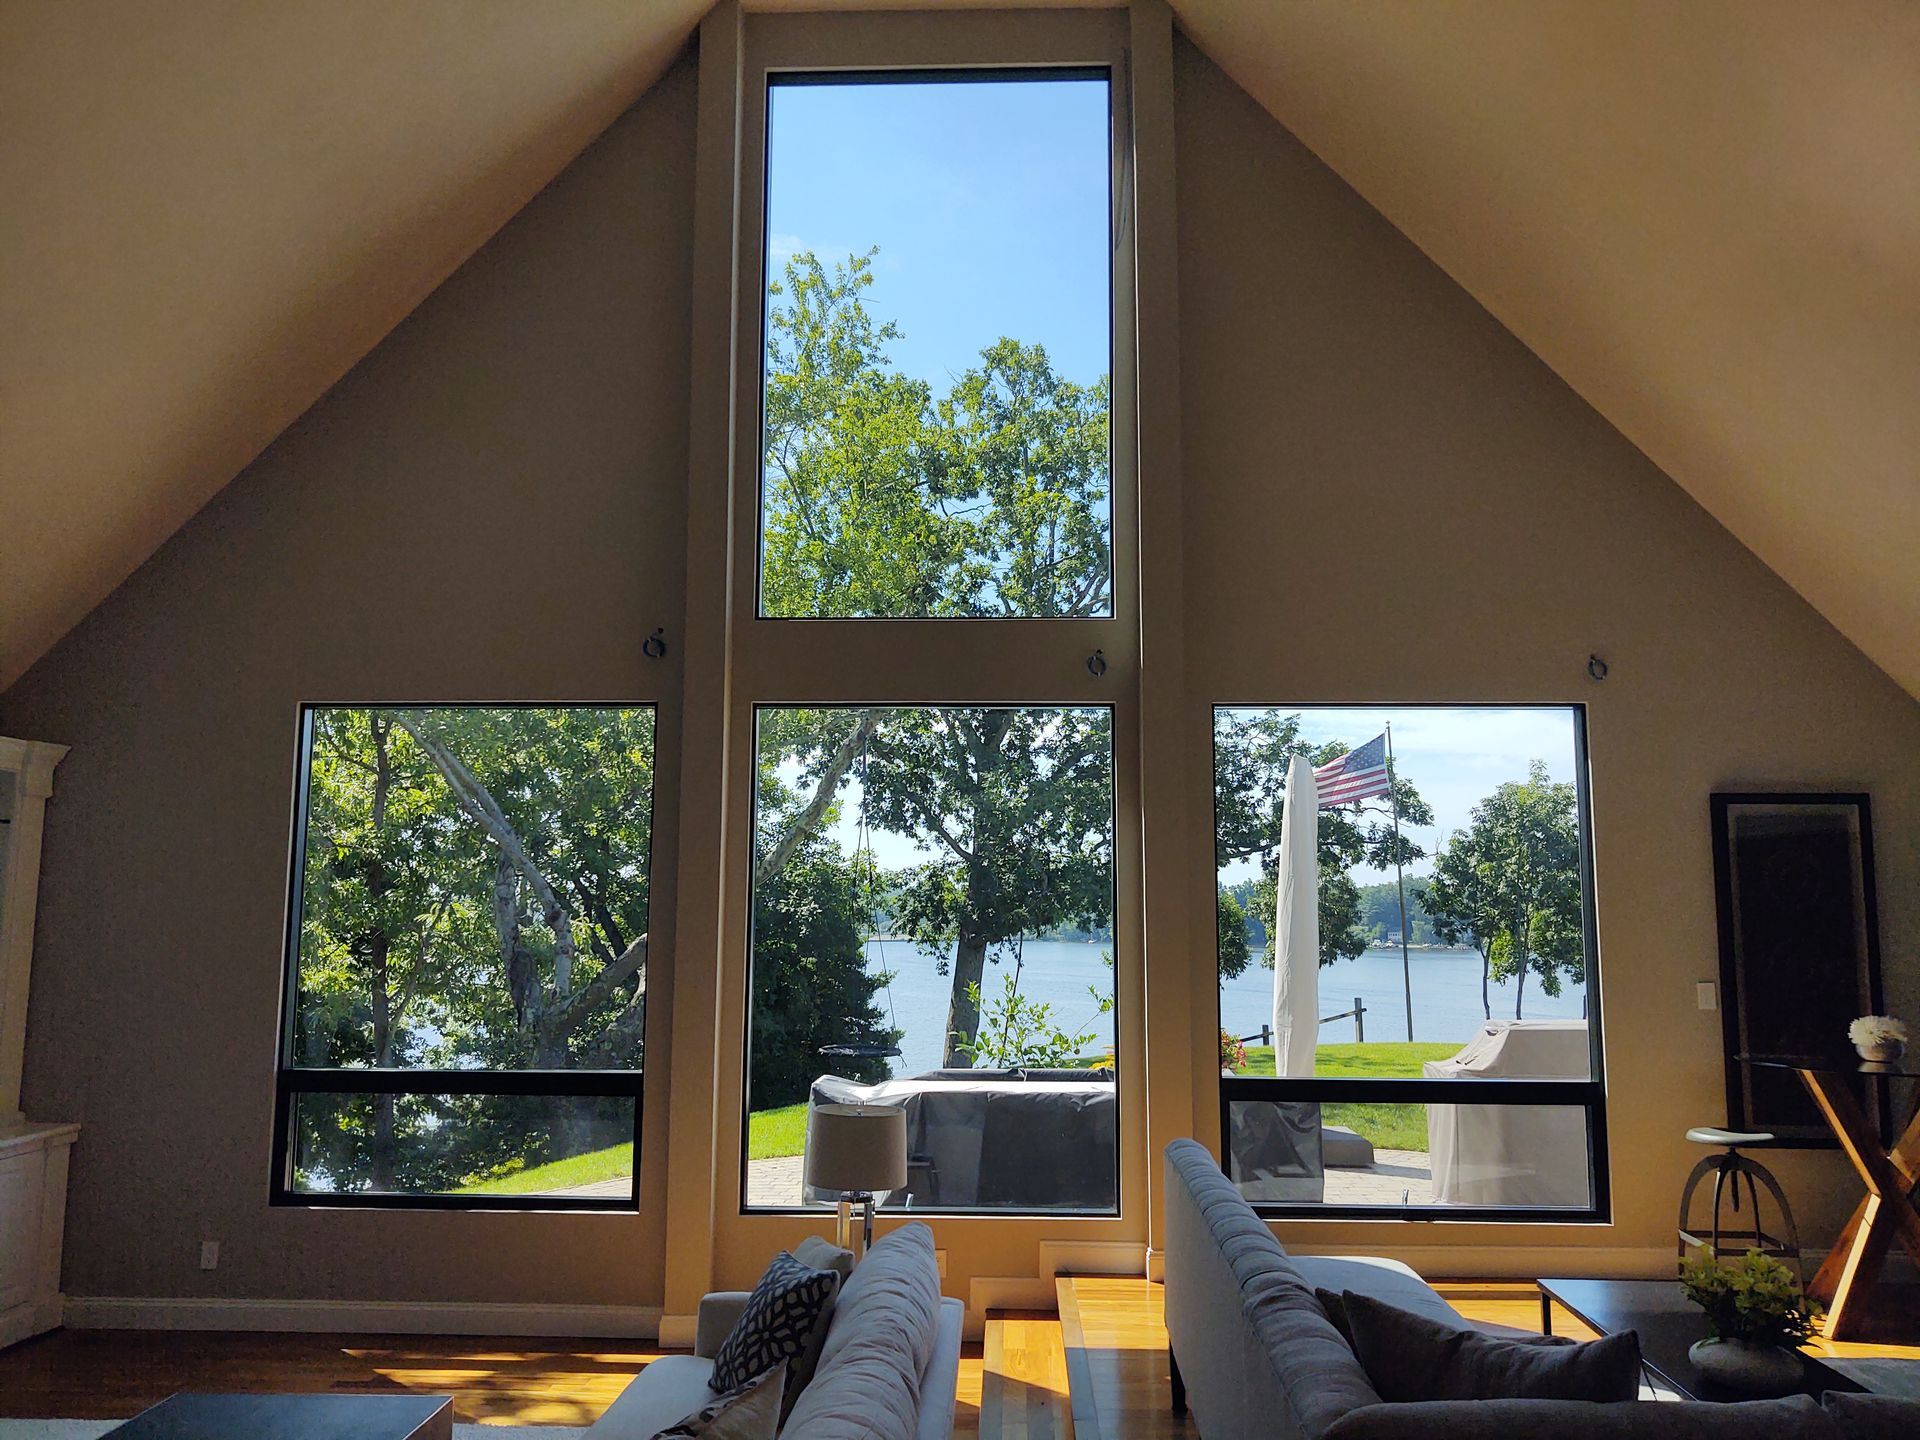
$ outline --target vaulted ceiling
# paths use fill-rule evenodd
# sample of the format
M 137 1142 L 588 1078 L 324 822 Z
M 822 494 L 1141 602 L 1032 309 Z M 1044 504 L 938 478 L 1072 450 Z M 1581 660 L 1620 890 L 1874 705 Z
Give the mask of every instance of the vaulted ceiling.
M 1912 694 L 1920 695 L 1920 116 L 1920 9 L 1901 0 L 1380 0 L 1173 0 L 1179 21 L 1196 43 Z M 705 0 L 407 0 L 204 0 L 158 8 L 139 0 L 14 0 L 0 10 L 0 578 L 0 688 L 51 646 L 660 76 L 706 7 Z

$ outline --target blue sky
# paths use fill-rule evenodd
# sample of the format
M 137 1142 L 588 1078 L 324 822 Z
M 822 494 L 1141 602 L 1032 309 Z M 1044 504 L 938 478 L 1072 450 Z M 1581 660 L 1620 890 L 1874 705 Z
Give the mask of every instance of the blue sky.
M 1382 733 L 1385 723 L 1392 723 L 1396 774 L 1412 783 L 1435 812 L 1435 827 L 1406 826 L 1403 833 L 1419 842 L 1431 858 L 1438 842 L 1471 824 L 1471 809 L 1505 781 L 1526 779 L 1530 760 L 1544 761 L 1553 782 L 1573 782 L 1576 769 L 1573 711 L 1567 707 L 1322 707 L 1283 705 L 1266 708 L 1301 716 L 1301 738 L 1317 744 L 1340 739 L 1352 750 Z M 1220 872 L 1228 885 L 1254 875 L 1253 864 L 1244 862 Z M 1351 873 L 1357 884 L 1392 878 L 1393 872 L 1357 867 Z M 1431 872 L 1430 858 L 1411 866 L 1409 875 Z
M 775 85 L 770 96 L 768 237 L 770 273 L 777 276 L 791 255 L 811 248 L 826 265 L 879 245 L 867 306 L 875 318 L 895 320 L 904 333 L 891 349 L 896 367 L 941 389 L 976 361 L 980 350 L 1003 335 L 1044 345 L 1057 370 L 1072 380 L 1088 383 L 1109 370 L 1109 88 L 1104 81 L 1050 81 Z

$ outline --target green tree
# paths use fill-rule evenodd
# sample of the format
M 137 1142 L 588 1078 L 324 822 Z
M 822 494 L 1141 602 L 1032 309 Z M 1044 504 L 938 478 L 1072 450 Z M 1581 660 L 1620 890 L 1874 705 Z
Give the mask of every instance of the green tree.
M 607 709 L 373 709 L 316 711 L 310 767 L 294 1046 L 302 1065 L 395 1068 L 627 1068 L 642 1063 L 653 749 L 651 712 Z M 303 1164 L 342 1188 L 439 1189 L 508 1166 L 568 1153 L 604 1136 L 614 1103 L 380 1095 L 304 1101 Z
M 1231 890 L 1221 886 L 1217 893 L 1217 922 L 1219 966 L 1223 976 L 1235 977 L 1245 972 L 1251 962 L 1248 912 L 1238 896 Z
M 1583 986 L 1586 978 L 1576 789 L 1571 783 L 1552 783 L 1544 761 L 1531 761 L 1527 780 L 1503 783 L 1473 810 L 1469 828 L 1454 835 L 1436 865 L 1434 880 L 1422 902 L 1442 936 L 1453 942 L 1470 935 L 1483 957 L 1483 1006 L 1490 1012 L 1487 981 L 1515 981 L 1515 1018 L 1522 1018 L 1527 975 L 1534 974 L 1547 994 L 1559 996 L 1564 980 Z
M 869 315 L 864 298 L 872 283 L 871 252 L 829 269 L 810 253 L 795 256 L 771 291 L 767 355 L 761 603 L 770 615 L 1013 617 L 1100 616 L 1111 612 L 1108 384 L 1080 385 L 1057 374 L 1043 348 L 1002 337 L 942 393 L 892 370 L 885 347 L 899 332 Z M 757 875 L 770 882 L 824 824 L 858 764 L 864 823 L 917 840 L 929 859 L 907 872 L 892 902 L 898 926 L 929 951 L 954 950 L 946 1061 L 958 1065 L 979 1034 L 978 987 L 990 954 L 1014 938 L 1077 923 L 1093 930 L 1111 924 L 1111 723 L 1106 711 L 959 708 L 771 712 L 762 736 L 762 801 L 783 766 L 796 768 L 807 790 L 762 836 Z
M 777 873 L 766 877 L 754 887 L 753 994 L 750 1092 L 755 1109 L 792 1104 L 807 1098 L 812 1080 L 823 1070 L 822 1049 L 831 1044 L 876 1052 L 837 1057 L 831 1068 L 849 1078 L 873 1082 L 885 1078 L 889 1067 L 878 1051 L 897 1043 L 901 1032 L 887 1027 L 874 1001 L 886 978 L 867 973 L 865 946 L 870 893 L 869 863 L 860 856 L 850 860 L 822 836 L 810 835 Z
M 1245 909 L 1264 925 L 1274 911 L 1280 834 L 1285 808 L 1286 770 L 1296 753 L 1318 767 L 1346 753 L 1350 747 L 1338 741 L 1315 746 L 1299 737 L 1299 716 L 1261 711 L 1221 713 L 1215 729 L 1216 864 L 1222 868 L 1241 860 L 1256 859 L 1261 870 Z M 1318 813 L 1320 964 L 1327 965 L 1360 955 L 1371 941 L 1363 920 L 1360 894 L 1348 872 L 1359 865 L 1382 869 L 1423 859 L 1424 850 L 1404 835 L 1396 838 L 1386 798 L 1372 805 L 1324 809 Z M 1433 812 L 1406 778 L 1396 776 L 1391 800 L 1403 825 L 1431 825 Z M 1249 952 L 1223 942 L 1220 948 L 1222 977 L 1234 978 L 1250 963 Z M 1261 963 L 1273 964 L 1270 946 Z

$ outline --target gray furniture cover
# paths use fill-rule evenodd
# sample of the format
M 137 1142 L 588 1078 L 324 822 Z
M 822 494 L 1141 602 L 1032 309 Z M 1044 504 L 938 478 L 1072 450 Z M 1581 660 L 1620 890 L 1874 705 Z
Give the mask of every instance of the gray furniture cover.
M 884 1198 L 884 1206 L 920 1209 L 1020 1207 L 1110 1211 L 1117 1206 L 1117 1104 L 1112 1071 L 943 1071 L 868 1085 L 828 1075 L 813 1081 L 810 1102 L 891 1105 L 905 1109 L 908 1129 L 909 1184 Z

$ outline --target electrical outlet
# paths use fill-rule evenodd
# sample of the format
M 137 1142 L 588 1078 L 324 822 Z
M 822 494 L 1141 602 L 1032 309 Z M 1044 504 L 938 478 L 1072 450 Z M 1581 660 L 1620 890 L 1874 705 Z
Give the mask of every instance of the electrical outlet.
M 1696 1001 L 1699 1010 L 1709 1012 L 1717 1010 L 1717 997 L 1716 986 L 1711 982 L 1696 982 Z
M 210 1239 L 201 1241 L 199 1256 L 199 1268 L 204 1271 L 211 1271 L 217 1268 L 219 1261 L 220 1241 Z

